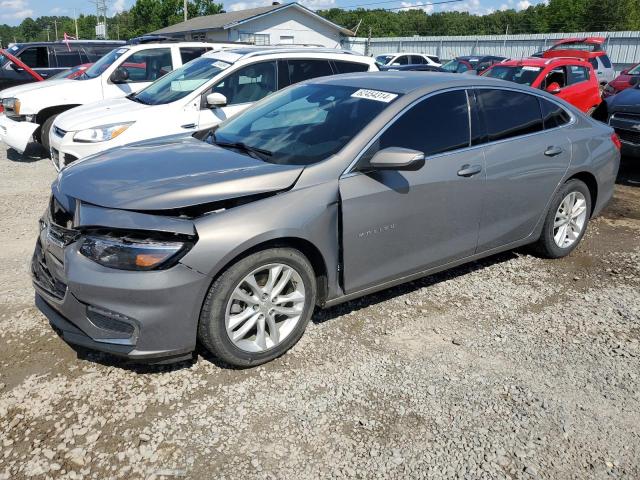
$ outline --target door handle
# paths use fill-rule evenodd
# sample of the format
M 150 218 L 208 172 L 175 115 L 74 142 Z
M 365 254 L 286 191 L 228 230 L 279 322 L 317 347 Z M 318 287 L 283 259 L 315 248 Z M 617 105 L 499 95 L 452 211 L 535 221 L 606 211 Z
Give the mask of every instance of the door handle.
M 186 129 L 191 129 L 196 128 L 196 124 L 194 123 L 189 123 L 191 124 L 187 124 L 181 125 L 181 128 Z
M 553 146 L 549 146 L 546 151 L 545 149 L 544 155 L 551 157 L 556 156 L 562 153 L 563 153 L 563 149 L 559 147 Z
M 470 177 L 479 173 L 483 170 L 481 165 L 472 165 L 466 164 L 461 167 L 461 168 L 457 173 L 458 176 L 465 177 Z

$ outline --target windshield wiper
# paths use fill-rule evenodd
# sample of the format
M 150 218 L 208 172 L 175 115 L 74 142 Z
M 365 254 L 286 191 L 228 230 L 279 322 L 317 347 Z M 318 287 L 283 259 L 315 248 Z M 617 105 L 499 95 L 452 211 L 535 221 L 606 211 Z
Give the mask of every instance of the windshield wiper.
M 233 148 L 242 150 L 248 153 L 253 154 L 259 156 L 265 156 L 270 157 L 274 154 L 270 151 L 256 147 L 249 146 L 242 142 L 225 142 L 217 141 L 214 134 L 212 134 L 214 144 L 224 148 Z
M 148 105 L 148 103 L 143 101 L 137 97 L 135 92 L 126 96 L 129 100 L 146 105 Z

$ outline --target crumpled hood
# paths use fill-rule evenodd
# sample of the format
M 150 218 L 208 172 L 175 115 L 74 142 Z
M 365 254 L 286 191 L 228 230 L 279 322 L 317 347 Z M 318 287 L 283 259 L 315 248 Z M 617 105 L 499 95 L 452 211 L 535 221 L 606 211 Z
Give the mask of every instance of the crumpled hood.
M 102 207 L 144 211 L 154 210 L 171 210 L 286 189 L 294 185 L 304 167 L 271 164 L 191 138 L 126 146 L 107 151 L 80 161 L 64 170 L 53 185 L 54 195 L 70 197 Z
M 66 84 L 70 82 L 77 82 L 80 80 L 64 79 L 58 79 L 56 80 L 40 81 L 28 83 L 8 88 L 0 91 L 0 98 L 19 98 L 20 95 L 35 90 L 39 92 L 45 92 L 48 88 L 55 87 L 62 84 Z
M 56 119 L 56 126 L 66 131 L 76 131 L 99 126 L 123 122 L 133 121 L 137 119 L 137 112 L 151 107 L 125 98 L 112 99 L 104 100 L 76 107 L 59 115 Z

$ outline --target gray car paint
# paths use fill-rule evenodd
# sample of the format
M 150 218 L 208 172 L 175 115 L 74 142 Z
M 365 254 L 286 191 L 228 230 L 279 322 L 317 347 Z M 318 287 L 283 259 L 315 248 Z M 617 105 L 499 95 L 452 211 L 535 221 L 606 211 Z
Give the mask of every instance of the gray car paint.
M 150 272 L 125 272 L 101 267 L 79 254 L 77 241 L 64 249 L 65 266 L 55 273 L 68 282 L 69 290 L 64 302 L 57 302 L 36 286 L 37 295 L 47 301 L 41 308 L 72 344 L 78 342 L 76 326 L 88 337 L 81 340 L 90 347 L 139 358 L 180 354 L 194 349 L 199 311 L 211 280 L 236 258 L 253 248 L 276 243 L 294 245 L 314 257 L 321 283 L 319 304 L 330 305 L 427 274 L 536 240 L 540 233 L 546 209 L 557 187 L 574 174 L 593 175 L 599 186 L 593 214 L 597 214 L 611 197 L 620 156 L 609 139 L 613 130 L 588 118 L 574 108 L 543 92 L 489 78 L 415 72 L 388 72 L 376 74 L 353 74 L 322 78 L 307 82 L 353 86 L 403 94 L 334 156 L 308 167 L 285 167 L 265 164 L 245 156 L 192 141 L 172 140 L 161 145 L 111 150 L 67 169 L 53 186 L 53 194 L 65 205 L 71 205 L 76 197 L 82 199 L 78 217 L 83 223 L 118 228 L 137 223 L 147 229 L 180 232 L 194 227 L 199 241 L 172 269 Z M 352 170 L 355 161 L 374 136 L 416 100 L 443 89 L 476 87 L 514 89 L 538 95 L 563 105 L 574 117 L 571 124 L 523 139 L 496 142 L 426 159 L 422 170 L 368 174 Z M 136 318 L 141 330 L 137 344 L 126 347 L 105 343 L 88 327 L 80 305 L 93 304 Z M 266 198 L 187 219 L 179 219 L 171 212 L 177 208 L 270 191 Z M 457 177 L 456 171 L 465 163 L 481 163 L 483 172 L 470 178 Z M 542 159 L 540 152 L 557 143 L 567 150 L 562 156 Z M 86 211 L 84 203 L 96 205 Z

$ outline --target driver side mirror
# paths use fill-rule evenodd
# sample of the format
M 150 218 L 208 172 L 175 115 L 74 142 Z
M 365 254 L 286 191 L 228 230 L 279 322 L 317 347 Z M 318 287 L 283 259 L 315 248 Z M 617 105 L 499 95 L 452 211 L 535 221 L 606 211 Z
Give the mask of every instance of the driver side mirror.
M 211 93 L 206 96 L 206 102 L 207 106 L 211 108 L 222 107 L 227 105 L 227 100 L 226 96 L 218 92 L 214 92 L 216 93 Z
M 129 73 L 125 68 L 119 67 L 110 75 L 109 80 L 114 84 L 118 84 L 125 83 L 129 78 Z
M 561 88 L 558 82 L 553 82 L 547 86 L 545 90 L 549 93 L 554 94 L 556 94 L 560 92 Z
M 423 167 L 425 163 L 425 158 L 424 153 L 419 151 L 400 147 L 388 147 L 377 152 L 371 159 L 369 164 L 372 169 L 379 170 L 397 170 L 416 171 Z

